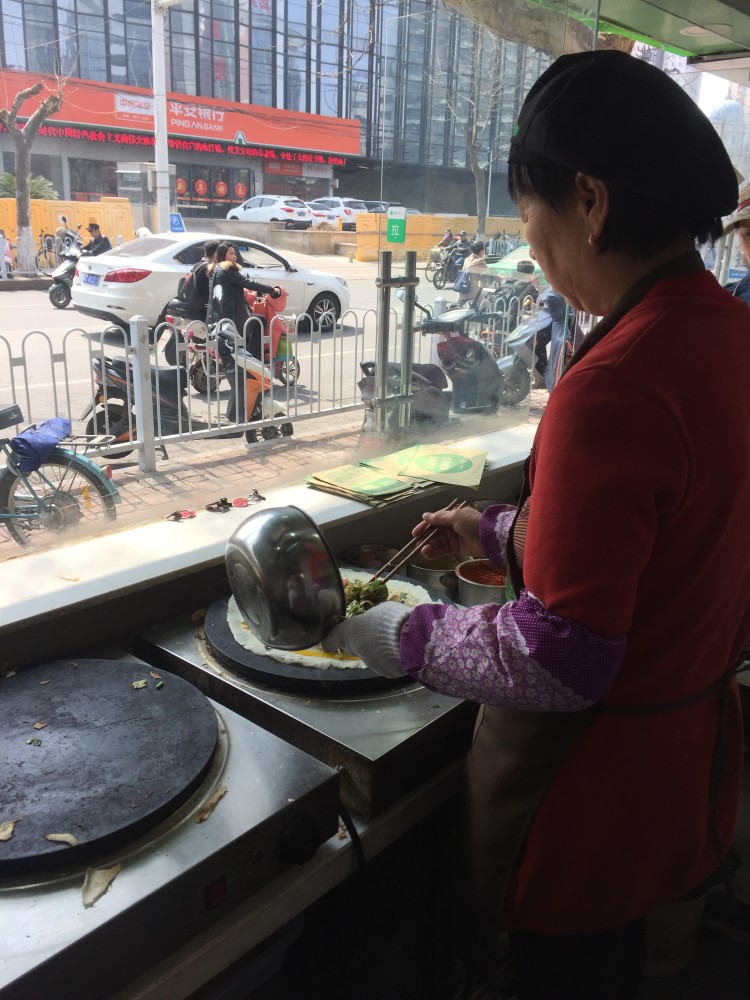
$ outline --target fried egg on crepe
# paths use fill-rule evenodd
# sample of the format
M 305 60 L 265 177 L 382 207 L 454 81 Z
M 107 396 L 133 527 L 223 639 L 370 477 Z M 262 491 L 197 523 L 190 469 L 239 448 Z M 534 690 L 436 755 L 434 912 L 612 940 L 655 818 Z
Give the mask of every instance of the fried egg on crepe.
M 304 650 L 292 651 L 267 647 L 251 630 L 241 613 L 234 598 L 230 597 L 227 609 L 227 623 L 234 639 L 241 646 L 257 655 L 269 657 L 277 662 L 320 669 L 367 669 L 362 660 L 342 652 L 328 653 L 319 645 Z M 415 583 L 399 580 L 388 582 L 389 600 L 397 600 L 411 608 L 424 603 L 433 603 L 429 593 L 425 588 Z M 347 569 L 342 570 L 343 580 L 369 580 L 372 573 Z

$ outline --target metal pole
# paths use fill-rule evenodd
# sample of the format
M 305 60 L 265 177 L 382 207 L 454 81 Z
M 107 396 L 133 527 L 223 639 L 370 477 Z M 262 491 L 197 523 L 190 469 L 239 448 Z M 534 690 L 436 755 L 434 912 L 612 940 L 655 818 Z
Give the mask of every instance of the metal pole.
M 153 83 L 154 117 L 154 151 L 157 219 L 159 232 L 169 232 L 170 205 L 166 93 L 166 80 L 164 34 L 164 23 L 167 7 L 172 5 L 152 0 L 151 9 Z
M 374 424 L 376 432 L 384 432 L 386 420 L 386 409 L 384 403 L 387 397 L 387 370 L 389 339 L 391 270 L 392 254 L 391 250 L 382 250 L 380 254 L 378 288 L 377 320 L 376 327 L 375 377 L 374 412 Z
M 412 369 L 414 350 L 414 316 L 416 293 L 416 283 L 407 282 L 404 288 L 403 335 L 401 343 L 401 385 L 400 392 L 402 396 L 409 397 L 411 393 Z M 405 256 L 405 279 L 416 279 L 417 263 L 417 256 L 416 251 L 408 250 Z M 399 405 L 399 427 L 404 428 L 409 427 L 410 417 L 410 401 L 407 399 Z
M 133 316 L 130 322 L 130 340 L 134 364 L 133 381 L 134 389 L 135 425 L 142 447 L 138 449 L 138 460 L 140 472 L 156 472 L 154 421 L 152 398 L 150 355 L 150 350 L 147 319 L 142 316 Z

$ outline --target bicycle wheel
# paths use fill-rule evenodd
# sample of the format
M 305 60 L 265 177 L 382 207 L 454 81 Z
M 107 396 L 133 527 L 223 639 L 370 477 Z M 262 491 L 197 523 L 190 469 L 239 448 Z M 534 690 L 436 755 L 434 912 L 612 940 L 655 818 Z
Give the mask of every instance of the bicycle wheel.
M 116 516 L 115 500 L 90 469 L 74 455 L 67 457 L 53 455 L 34 472 L 26 474 L 27 486 L 16 470 L 7 467 L 0 479 L 0 514 L 11 516 L 1 518 L 14 540 L 20 544 L 25 544 L 32 540 L 44 540 L 48 537 L 77 526 L 87 526 L 99 520 L 114 520 Z
M 425 270 L 425 276 L 426 280 L 432 280 L 432 277 L 438 265 L 435 261 L 431 261 L 426 264 Z

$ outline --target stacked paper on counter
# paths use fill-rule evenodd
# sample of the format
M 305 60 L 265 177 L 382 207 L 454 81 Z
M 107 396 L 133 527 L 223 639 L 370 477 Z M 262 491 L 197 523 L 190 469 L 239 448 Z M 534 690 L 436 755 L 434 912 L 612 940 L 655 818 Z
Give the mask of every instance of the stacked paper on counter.
M 426 480 L 417 480 L 410 477 L 394 478 L 366 465 L 346 465 L 308 476 L 305 483 L 316 489 L 358 500 L 373 506 L 381 507 L 411 495 L 432 484 Z
M 382 507 L 411 495 L 435 483 L 442 483 L 473 488 L 478 488 L 486 460 L 486 452 L 441 445 L 415 445 L 392 454 L 364 461 L 356 465 L 346 465 L 307 476 L 306 483 L 313 488 L 358 500 L 373 506 Z
M 365 460 L 361 463 L 396 477 L 419 477 L 430 481 L 474 488 L 479 486 L 487 458 L 487 452 L 445 445 L 415 445 L 389 455 Z

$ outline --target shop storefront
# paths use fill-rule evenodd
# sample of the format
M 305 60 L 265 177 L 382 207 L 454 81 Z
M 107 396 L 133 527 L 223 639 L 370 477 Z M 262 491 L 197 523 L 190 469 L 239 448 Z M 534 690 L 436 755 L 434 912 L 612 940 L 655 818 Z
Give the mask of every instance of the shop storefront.
M 358 121 L 170 94 L 167 99 L 167 126 L 170 163 L 175 165 L 175 203 L 187 218 L 224 218 L 230 208 L 259 193 L 290 194 L 309 199 L 331 193 L 334 168 L 344 168 L 359 156 L 360 141 Z M 60 197 L 86 201 L 123 193 L 118 165 L 126 161 L 140 162 L 153 159 L 154 104 L 149 91 L 81 80 L 68 80 L 62 109 L 40 128 L 32 156 L 32 172 L 38 172 L 43 159 L 46 174 L 55 173 Z M 2 71 L 0 81 L 6 93 L 15 93 L 39 79 L 18 71 Z M 4 169 L 13 169 L 14 159 L 12 140 L 5 130 L 0 131 L 0 150 Z M 31 114 L 36 104 L 29 102 L 20 111 Z M 46 84 L 53 90 L 56 81 L 50 77 Z

